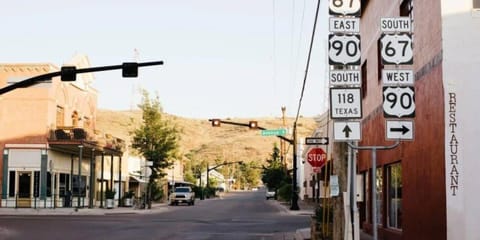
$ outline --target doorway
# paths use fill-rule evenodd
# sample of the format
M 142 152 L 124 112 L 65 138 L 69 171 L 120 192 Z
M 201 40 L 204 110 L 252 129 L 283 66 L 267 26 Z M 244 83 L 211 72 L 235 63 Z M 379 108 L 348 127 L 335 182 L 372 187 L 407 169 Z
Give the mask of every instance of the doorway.
M 19 172 L 19 182 L 18 187 L 19 185 L 18 194 L 18 198 L 17 207 L 23 207 L 30 208 L 31 206 L 31 197 L 30 199 L 31 191 L 31 184 L 32 186 L 31 179 L 31 172 Z

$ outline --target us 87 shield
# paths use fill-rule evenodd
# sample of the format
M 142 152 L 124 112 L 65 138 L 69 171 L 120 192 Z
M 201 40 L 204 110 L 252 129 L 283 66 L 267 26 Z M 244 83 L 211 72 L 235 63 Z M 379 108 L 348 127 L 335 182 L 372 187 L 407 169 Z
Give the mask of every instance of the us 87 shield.
M 329 4 L 329 8 L 330 14 L 335 15 L 347 15 L 360 16 L 361 3 L 360 0 L 330 0 Z
M 329 37 L 329 65 L 360 65 L 361 56 L 360 45 L 360 37 L 357 35 L 338 35 L 331 34 Z

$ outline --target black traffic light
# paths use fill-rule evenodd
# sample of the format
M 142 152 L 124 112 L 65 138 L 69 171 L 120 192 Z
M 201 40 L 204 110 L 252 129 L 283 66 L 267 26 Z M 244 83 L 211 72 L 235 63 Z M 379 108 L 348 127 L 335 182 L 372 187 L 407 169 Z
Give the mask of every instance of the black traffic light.
M 76 81 L 76 67 L 74 66 L 63 66 L 62 65 L 60 74 L 61 78 L 61 81 Z
M 221 120 L 219 119 L 212 119 L 211 122 L 212 122 L 212 126 L 215 127 L 220 127 L 221 123 Z
M 122 77 L 129 78 L 133 78 L 138 77 L 138 63 L 134 62 L 126 62 L 122 64 Z
M 249 128 L 252 129 L 257 129 L 258 127 L 258 122 L 256 121 L 250 121 L 249 124 Z

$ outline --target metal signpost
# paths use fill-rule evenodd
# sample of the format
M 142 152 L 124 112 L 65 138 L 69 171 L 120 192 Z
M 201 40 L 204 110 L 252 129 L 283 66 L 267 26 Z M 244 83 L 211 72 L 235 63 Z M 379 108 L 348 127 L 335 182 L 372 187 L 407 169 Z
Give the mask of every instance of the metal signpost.
M 361 126 L 360 121 L 350 121 L 354 119 L 362 119 L 361 72 L 357 69 L 361 62 L 360 41 L 360 21 L 352 16 L 359 16 L 361 11 L 361 1 L 357 0 L 348 1 L 330 0 L 329 9 L 331 16 L 329 23 L 330 34 L 328 52 L 329 64 L 335 67 L 330 69 L 329 79 L 330 83 L 330 117 L 335 120 L 333 125 L 334 135 L 334 141 L 342 141 L 347 142 L 349 149 L 348 157 L 349 161 L 349 171 L 350 211 L 354 214 L 353 219 L 345 229 L 345 239 L 359 239 L 358 224 L 358 210 L 356 206 L 356 167 L 353 150 L 372 150 L 372 178 L 371 182 L 372 194 L 372 223 L 373 239 L 378 240 L 377 230 L 376 175 L 377 151 L 394 149 L 398 146 L 401 140 L 413 140 L 414 136 L 413 131 L 413 120 L 387 120 L 385 134 L 387 140 L 396 140 L 394 144 L 386 146 L 358 146 L 353 142 L 361 140 Z M 380 24 L 382 35 L 379 43 L 382 65 L 395 65 L 396 69 L 383 69 L 382 73 L 383 85 L 383 109 L 385 118 L 415 118 L 415 103 L 414 74 L 412 70 L 398 69 L 398 65 L 408 65 L 413 63 L 413 56 L 412 19 L 402 17 L 400 18 L 382 18 Z M 346 219 L 350 221 L 350 213 L 346 213 Z
M 361 62 L 360 26 L 361 0 L 355 0 L 346 1 L 338 0 L 330 0 L 329 11 L 332 16 L 329 22 L 329 31 L 330 29 L 328 54 L 331 67 L 329 76 L 330 88 L 330 113 L 331 119 L 335 119 L 333 127 L 334 135 L 334 141 L 357 141 L 361 140 L 361 128 L 360 121 L 350 121 L 353 119 L 362 119 L 362 97 L 361 93 L 362 75 L 359 69 Z M 345 235 L 342 237 L 347 240 L 354 238 L 359 240 L 358 216 L 358 212 L 355 201 L 350 201 L 350 203 L 346 199 L 346 208 L 348 206 L 350 211 L 345 211 Z M 351 168 L 352 160 L 349 153 L 349 165 Z M 354 221 L 352 222 L 351 212 L 356 213 L 353 217 Z M 352 188 L 348 187 L 347 193 Z

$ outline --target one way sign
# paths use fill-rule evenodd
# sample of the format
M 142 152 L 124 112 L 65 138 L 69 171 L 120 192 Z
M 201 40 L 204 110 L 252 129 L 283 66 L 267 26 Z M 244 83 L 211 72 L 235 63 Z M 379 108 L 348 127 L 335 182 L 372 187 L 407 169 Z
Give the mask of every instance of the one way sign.
M 360 122 L 358 121 L 335 121 L 334 124 L 334 140 L 337 141 L 360 141 L 361 139 Z
M 413 140 L 414 132 L 413 125 L 413 121 L 404 120 L 400 121 L 391 120 L 387 120 L 386 123 L 386 139 L 389 140 Z

